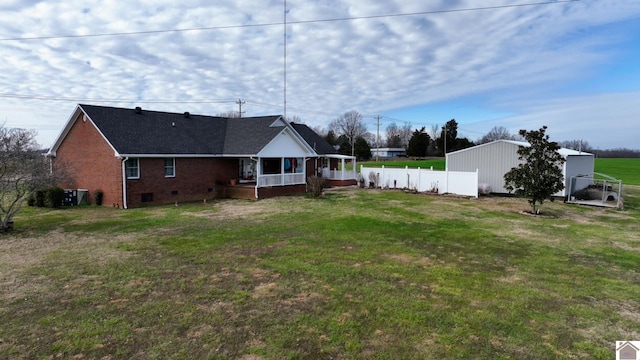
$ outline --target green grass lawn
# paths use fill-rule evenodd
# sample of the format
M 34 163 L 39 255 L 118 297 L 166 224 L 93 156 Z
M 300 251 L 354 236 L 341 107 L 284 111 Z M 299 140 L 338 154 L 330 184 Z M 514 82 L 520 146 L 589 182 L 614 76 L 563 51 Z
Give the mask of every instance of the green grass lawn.
M 404 167 L 428 169 L 432 167 L 435 170 L 445 170 L 445 158 L 437 158 L 420 160 L 406 159 L 401 158 L 388 161 L 381 161 L 377 162 L 373 161 L 358 163 L 358 167 L 363 164 L 366 167 L 379 167 L 383 166 L 388 167 Z
M 45 358 L 103 359 L 231 359 L 414 359 L 481 358 L 489 359 L 614 358 L 615 340 L 640 340 L 640 187 L 628 187 L 624 211 L 567 205 L 560 202 L 543 204 L 543 217 L 525 216 L 526 200 L 507 197 L 466 198 L 408 194 L 398 191 L 343 189 L 329 190 L 324 198 L 286 197 L 256 201 L 229 200 L 125 210 L 109 208 L 81 207 L 59 210 L 25 208 L 16 219 L 14 233 L 0 235 L 0 358 L 22 359 Z

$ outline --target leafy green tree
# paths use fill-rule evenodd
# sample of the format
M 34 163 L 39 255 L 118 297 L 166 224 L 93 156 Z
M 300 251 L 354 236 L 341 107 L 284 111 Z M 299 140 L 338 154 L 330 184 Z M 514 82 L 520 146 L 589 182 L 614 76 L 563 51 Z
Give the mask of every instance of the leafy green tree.
M 364 137 L 357 137 L 354 144 L 354 153 L 358 160 L 367 160 L 371 159 L 372 155 L 370 146 Z
M 421 157 L 425 157 L 430 144 L 431 140 L 424 127 L 423 126 L 420 130 L 416 129 L 413 133 L 408 145 L 407 152 L 407 156 Z
M 547 199 L 554 201 L 553 194 L 564 189 L 562 167 L 565 160 L 559 153 L 560 146 L 555 142 L 549 142 L 549 136 L 544 133 L 548 127 L 544 125 L 541 129 L 532 131 L 520 130 L 520 134 L 531 146 L 520 146 L 518 150 L 519 159 L 525 161 L 504 174 L 505 187 L 508 191 L 527 198 L 534 214 L 539 214 L 539 206 Z

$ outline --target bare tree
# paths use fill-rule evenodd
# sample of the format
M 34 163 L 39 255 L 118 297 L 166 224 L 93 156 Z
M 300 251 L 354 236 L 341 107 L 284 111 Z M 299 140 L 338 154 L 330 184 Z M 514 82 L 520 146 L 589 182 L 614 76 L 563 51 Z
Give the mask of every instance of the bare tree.
M 401 146 L 401 140 L 399 132 L 399 128 L 395 122 L 393 122 L 388 125 L 387 126 L 385 131 L 386 133 L 386 140 L 385 142 L 387 147 L 392 148 L 397 148 Z
M 1 230 L 7 230 L 15 214 L 19 211 L 26 200 L 36 191 L 52 185 L 53 181 L 48 162 L 42 151 L 38 150 L 38 145 L 35 140 L 36 131 L 23 129 L 7 128 L 1 125 L 0 130 L 0 226 Z
M 227 112 L 222 112 L 217 114 L 216 116 L 220 117 L 229 118 L 241 118 L 241 113 L 240 113 L 237 111 L 231 111 Z
M 441 128 L 439 124 L 432 124 L 428 134 L 429 134 L 430 138 L 432 139 L 436 139 L 440 137 L 440 134 Z
M 304 123 L 301 118 L 297 115 L 292 115 L 294 116 L 287 117 L 287 121 L 290 123 L 296 123 L 300 124 Z
M 325 137 L 328 135 L 328 131 L 323 128 L 323 127 L 319 125 L 311 128 L 314 132 L 324 138 Z
M 566 148 L 579 151 L 591 151 L 591 149 L 587 141 L 581 139 L 579 140 L 568 140 L 559 142 L 559 146 Z
M 406 122 L 400 127 L 399 132 L 401 146 L 399 147 L 402 147 L 406 149 L 408 148 L 409 142 L 413 135 L 412 126 L 411 128 L 411 124 L 412 123 Z
M 506 127 L 500 126 L 494 126 L 488 133 L 478 140 L 478 143 L 481 144 L 487 143 L 498 140 L 520 140 L 523 138 L 520 136 L 511 134 Z
M 354 110 L 352 110 L 345 113 L 333 121 L 329 125 L 329 130 L 333 130 L 337 135 L 343 135 L 347 137 L 351 146 L 351 155 L 354 156 L 354 142 L 359 137 L 368 138 L 367 131 L 361 114 Z

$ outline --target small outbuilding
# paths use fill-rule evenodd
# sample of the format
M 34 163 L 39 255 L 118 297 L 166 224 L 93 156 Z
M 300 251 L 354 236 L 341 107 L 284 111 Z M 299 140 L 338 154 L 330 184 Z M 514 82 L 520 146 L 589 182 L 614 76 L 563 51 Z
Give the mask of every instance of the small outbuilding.
M 526 142 L 503 140 L 498 140 L 492 142 L 475 146 L 446 154 L 446 166 L 448 171 L 478 171 L 478 183 L 489 187 L 493 193 L 508 193 L 505 187 L 504 174 L 524 161 L 518 159 L 518 150 L 520 146 L 531 146 Z M 554 195 L 565 197 L 568 193 L 567 187 L 572 177 L 582 176 L 593 177 L 594 171 L 594 155 L 590 153 L 563 148 L 558 151 L 565 160 L 563 167 L 565 189 Z
M 372 157 L 374 158 L 378 157 L 379 158 L 387 158 L 402 157 L 406 157 L 406 150 L 403 148 L 390 148 L 386 147 L 384 148 L 373 148 L 371 149 Z

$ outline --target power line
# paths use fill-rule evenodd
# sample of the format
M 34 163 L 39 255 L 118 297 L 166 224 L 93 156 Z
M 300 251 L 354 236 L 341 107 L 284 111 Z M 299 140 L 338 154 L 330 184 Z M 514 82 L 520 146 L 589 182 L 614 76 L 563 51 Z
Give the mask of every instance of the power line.
M 337 22 L 358 20 L 400 17 L 427 15 L 450 13 L 476 11 L 495 10 L 499 9 L 547 5 L 576 2 L 583 0 L 558 0 L 552 1 L 492 6 L 456 9 L 439 10 L 419 12 L 388 14 L 352 17 L 321 19 L 290 21 L 285 20 L 282 22 L 251 24 L 187 28 L 177 29 L 146 30 L 144 31 L 119 32 L 74 35 L 59 35 L 9 38 L 0 38 L 0 41 L 16 41 L 39 40 L 74 38 L 103 37 L 141 35 L 167 33 L 219 30 L 243 28 L 262 27 L 303 24 L 330 22 Z
M 8 98 L 32 100 L 62 101 L 76 102 L 79 103 L 86 102 L 109 103 L 157 103 L 162 104 L 166 103 L 169 104 L 176 103 L 181 104 L 185 103 L 189 104 L 212 103 L 229 103 L 236 102 L 236 100 L 226 99 L 195 100 L 150 100 L 128 99 L 101 99 L 79 98 L 66 97 L 46 96 L 25 95 L 17 94 L 0 94 L 0 98 Z

